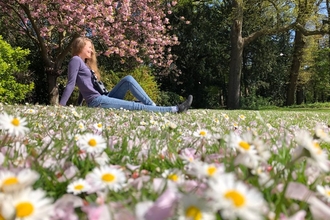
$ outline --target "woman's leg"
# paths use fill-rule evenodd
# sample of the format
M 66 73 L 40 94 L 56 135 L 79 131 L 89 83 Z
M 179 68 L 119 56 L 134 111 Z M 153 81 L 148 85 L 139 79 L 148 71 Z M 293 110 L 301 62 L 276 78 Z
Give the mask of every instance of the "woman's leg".
M 120 99 L 110 97 L 106 95 L 102 95 L 94 99 L 88 106 L 91 107 L 111 108 L 116 109 L 137 110 L 142 110 L 156 112 L 178 112 L 179 109 L 178 106 L 171 106 L 165 107 L 149 105 L 138 103 L 132 101 L 128 101 Z
M 136 98 L 141 102 L 146 105 L 155 105 L 155 104 L 139 84 L 132 76 L 128 75 L 121 79 L 119 83 L 106 95 L 113 98 L 122 99 L 123 99 L 125 95 L 129 90 L 133 95 Z

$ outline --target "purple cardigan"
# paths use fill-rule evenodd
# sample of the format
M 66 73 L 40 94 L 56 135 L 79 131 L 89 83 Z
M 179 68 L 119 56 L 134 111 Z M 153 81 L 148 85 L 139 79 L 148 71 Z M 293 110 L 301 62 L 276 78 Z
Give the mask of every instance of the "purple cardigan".
M 60 101 L 60 105 L 61 105 L 65 106 L 74 89 L 75 85 L 77 85 L 81 94 L 88 104 L 89 103 L 95 98 L 101 95 L 100 94 L 97 90 L 94 89 L 91 78 L 91 72 L 90 70 L 83 60 L 78 56 L 75 56 L 71 58 L 71 59 L 68 66 L 68 81 Z

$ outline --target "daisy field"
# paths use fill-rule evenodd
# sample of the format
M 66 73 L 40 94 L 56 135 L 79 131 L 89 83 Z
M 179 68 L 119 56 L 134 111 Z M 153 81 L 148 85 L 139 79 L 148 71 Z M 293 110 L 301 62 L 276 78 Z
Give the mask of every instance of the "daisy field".
M 155 113 L 140 111 L 117 110 L 80 107 L 65 107 L 34 105 L 13 105 L 0 104 L 0 219 L 61 220 L 91 219 L 96 220 L 162 220 L 171 219 L 194 220 L 250 220 L 275 220 L 330 219 L 330 166 L 328 152 L 330 148 L 330 125 L 328 112 L 296 111 L 190 110 L 184 114 Z

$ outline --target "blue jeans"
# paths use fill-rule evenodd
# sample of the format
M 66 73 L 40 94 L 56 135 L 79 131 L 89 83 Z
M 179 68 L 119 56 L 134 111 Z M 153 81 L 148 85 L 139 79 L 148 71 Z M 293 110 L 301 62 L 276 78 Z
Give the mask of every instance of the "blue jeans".
M 157 112 L 177 112 L 177 106 L 169 106 L 167 107 L 155 106 L 155 104 L 145 92 L 141 86 L 138 83 L 132 76 L 128 75 L 120 80 L 120 82 L 107 94 L 99 96 L 92 100 L 92 102 L 88 103 L 88 107 L 97 107 L 118 109 L 135 110 L 143 110 Z M 123 100 L 124 96 L 129 91 L 132 93 L 134 97 L 138 99 L 142 103 L 138 103 L 133 101 L 129 101 Z

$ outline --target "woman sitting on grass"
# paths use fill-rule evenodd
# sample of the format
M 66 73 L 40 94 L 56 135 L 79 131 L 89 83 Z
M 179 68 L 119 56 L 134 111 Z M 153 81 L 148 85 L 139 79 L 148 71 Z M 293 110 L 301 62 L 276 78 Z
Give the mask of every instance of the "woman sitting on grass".
M 165 107 L 158 106 L 152 101 L 135 79 L 131 76 L 126 76 L 109 92 L 102 95 L 93 87 L 91 70 L 93 70 L 98 79 L 100 75 L 97 66 L 97 61 L 93 43 L 89 38 L 83 37 L 78 37 L 72 44 L 72 57 L 69 63 L 68 70 L 68 81 L 60 101 L 60 105 L 65 106 L 74 89 L 75 85 L 77 85 L 81 94 L 89 107 L 96 107 L 131 110 L 143 110 L 157 112 L 175 112 L 179 113 L 187 111 L 191 105 L 193 98 L 190 94 L 187 99 L 183 103 L 173 106 L 163 106 Z M 124 96 L 129 90 L 141 103 L 123 100 Z

